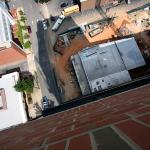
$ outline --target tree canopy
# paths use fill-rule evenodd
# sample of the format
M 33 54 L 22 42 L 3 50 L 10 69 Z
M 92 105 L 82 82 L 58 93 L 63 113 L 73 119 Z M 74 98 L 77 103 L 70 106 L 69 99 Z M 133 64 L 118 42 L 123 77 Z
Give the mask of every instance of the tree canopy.
M 16 91 L 21 92 L 32 93 L 33 91 L 34 85 L 34 81 L 31 79 L 25 78 L 27 79 L 22 79 L 18 80 L 16 85 L 14 87 Z

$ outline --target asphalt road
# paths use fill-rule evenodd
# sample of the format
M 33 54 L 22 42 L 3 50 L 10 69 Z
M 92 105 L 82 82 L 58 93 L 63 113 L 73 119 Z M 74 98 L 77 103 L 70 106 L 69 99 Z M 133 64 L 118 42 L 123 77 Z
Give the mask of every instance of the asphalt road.
M 34 52 L 36 67 L 37 65 L 37 72 L 39 80 L 41 87 L 42 95 L 54 100 L 56 105 L 59 104 L 56 102 L 56 98 L 59 102 L 60 100 L 59 89 L 57 88 L 57 84 L 53 67 L 50 61 L 50 56 L 48 56 L 52 54 L 52 50 L 50 35 L 48 34 L 52 34 L 50 28 L 47 32 L 43 30 L 40 21 L 43 20 L 43 16 L 42 16 L 38 6 L 33 0 L 25 1 L 27 0 L 12 0 L 12 1 L 8 3 L 10 9 L 19 7 L 23 7 L 24 10 L 27 18 L 27 23 L 30 27 L 31 25 L 32 32 L 30 36 L 31 36 L 32 48 L 33 54 Z
M 41 76 L 43 76 L 43 78 L 47 84 L 47 87 L 50 93 L 53 93 L 56 97 L 59 102 L 60 100 L 60 93 L 59 89 L 57 85 L 57 81 L 54 69 L 52 64 L 51 61 L 50 61 L 53 55 L 52 46 L 50 44 L 48 36 L 47 31 L 44 31 L 43 28 L 41 21 L 40 20 L 37 24 L 37 29 L 38 33 L 37 31 L 38 45 L 39 49 L 38 54 L 39 52 L 38 56 L 38 60 L 36 57 L 36 59 L 38 66 L 39 67 L 41 68 L 40 71 Z

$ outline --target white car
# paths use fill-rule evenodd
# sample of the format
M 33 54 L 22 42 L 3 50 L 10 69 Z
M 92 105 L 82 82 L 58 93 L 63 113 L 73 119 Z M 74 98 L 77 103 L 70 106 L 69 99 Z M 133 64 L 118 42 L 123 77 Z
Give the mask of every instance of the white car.
M 44 30 L 47 30 L 49 25 L 48 20 L 47 21 L 46 19 L 42 21 L 42 25 Z

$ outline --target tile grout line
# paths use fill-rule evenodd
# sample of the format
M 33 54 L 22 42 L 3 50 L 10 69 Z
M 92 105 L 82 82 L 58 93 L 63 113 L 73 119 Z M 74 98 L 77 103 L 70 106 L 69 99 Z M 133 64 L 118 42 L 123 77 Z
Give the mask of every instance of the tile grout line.
M 44 147 L 46 144 L 48 139 L 46 137 L 43 142 L 41 147 Z
M 65 149 L 63 150 L 68 150 L 69 148 L 70 140 L 72 139 L 68 138 L 66 141 Z
M 149 128 L 150 128 L 150 125 L 149 125 L 146 123 L 138 119 L 138 117 L 144 116 L 150 113 L 148 112 L 149 113 L 145 113 L 139 116 L 134 117 L 134 116 L 128 113 L 125 114 L 128 115 L 131 119 L 132 120 L 136 122 Z
M 89 132 L 90 139 L 91 143 L 92 150 L 98 150 L 96 144 L 96 140 L 95 142 L 94 136 L 92 132 Z
M 124 143 L 126 143 L 134 150 L 142 150 L 141 147 L 140 147 L 129 137 L 127 135 L 114 125 L 109 126 L 112 128 L 114 132 L 116 132 L 117 135 L 124 141 L 126 142 Z
M 135 118 L 133 120 L 138 123 L 147 127 L 150 128 L 150 125 L 147 124 L 142 121 Z

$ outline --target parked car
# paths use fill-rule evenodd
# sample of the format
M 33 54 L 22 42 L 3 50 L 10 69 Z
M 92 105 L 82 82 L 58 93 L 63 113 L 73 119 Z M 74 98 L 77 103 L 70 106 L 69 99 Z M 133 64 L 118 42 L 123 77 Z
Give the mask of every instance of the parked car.
M 43 110 L 48 109 L 50 107 L 49 100 L 45 95 L 42 100 L 42 106 Z
M 29 33 L 31 34 L 32 33 L 31 26 L 28 26 L 27 28 Z
M 50 19 L 52 21 L 56 21 L 58 18 L 58 16 L 52 16 L 51 14 Z
M 63 8 L 68 6 L 68 3 L 64 3 L 66 2 L 62 3 L 61 3 L 60 7 Z
M 42 25 L 44 30 L 47 30 L 48 26 L 49 28 L 49 23 L 47 19 L 46 19 L 42 21 Z

